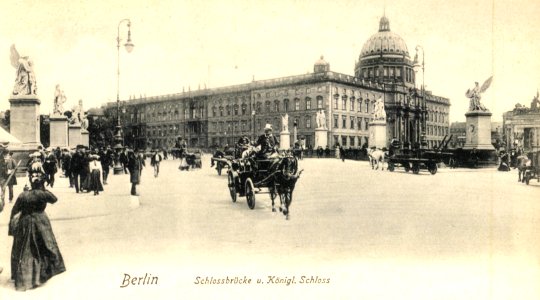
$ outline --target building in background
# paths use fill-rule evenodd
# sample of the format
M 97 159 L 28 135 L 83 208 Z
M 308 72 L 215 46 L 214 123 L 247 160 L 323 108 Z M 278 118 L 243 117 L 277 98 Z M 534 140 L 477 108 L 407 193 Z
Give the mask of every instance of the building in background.
M 322 110 L 326 117 L 328 132 L 328 143 L 330 147 L 338 143 L 346 147 L 362 147 L 368 144 L 368 127 L 376 101 L 380 98 L 384 99 L 387 116 L 387 137 L 394 137 L 410 145 L 420 142 L 423 135 L 429 147 L 437 146 L 449 130 L 449 99 L 434 95 L 429 91 L 417 88 L 415 74 L 406 44 L 400 36 L 390 31 L 389 20 L 382 16 L 379 26 L 379 31 L 366 41 L 360 53 L 359 60 L 355 65 L 355 76 L 332 72 L 329 63 L 322 57 L 314 63 L 313 73 L 251 82 L 244 84 L 219 88 L 190 90 L 175 94 L 150 97 L 134 97 L 122 102 L 121 117 L 125 143 L 133 147 L 173 147 L 178 137 L 184 138 L 190 147 L 206 147 L 232 145 L 243 135 L 253 138 L 261 133 L 266 123 L 272 124 L 278 137 L 281 126 L 281 116 L 287 113 L 289 117 L 289 129 L 292 133 L 292 124 L 297 124 L 298 137 L 303 137 L 306 146 L 314 145 L 317 112 Z M 105 115 L 116 115 L 116 103 L 108 103 L 105 107 Z
M 503 126 L 504 132 L 503 137 L 506 147 L 518 149 L 528 152 L 540 150 L 540 104 L 539 95 L 537 91 L 537 95 L 532 99 L 530 107 L 527 107 L 518 103 L 515 105 L 514 109 L 503 114 Z

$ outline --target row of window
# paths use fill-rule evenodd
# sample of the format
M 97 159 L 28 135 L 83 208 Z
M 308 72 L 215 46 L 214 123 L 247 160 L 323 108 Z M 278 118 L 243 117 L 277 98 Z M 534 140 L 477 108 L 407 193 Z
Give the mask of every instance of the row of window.
M 448 134 L 449 130 L 449 128 L 447 127 L 436 126 L 432 126 L 428 125 L 426 128 L 427 132 L 427 135 L 434 136 L 432 135 L 439 136 L 443 136 Z
M 376 101 L 374 100 L 372 101 L 368 99 L 363 100 L 362 98 L 356 99 L 352 96 L 349 100 L 345 95 L 341 99 L 341 107 L 338 106 L 340 101 L 339 102 L 339 97 L 334 98 L 333 105 L 333 109 L 336 110 L 340 109 L 345 111 L 349 109 L 351 111 L 355 111 L 356 106 L 357 112 L 361 112 L 368 113 L 373 112 L 375 105 Z
M 324 90 L 328 91 L 328 86 L 323 86 L 321 85 L 316 87 L 299 88 L 292 90 L 288 90 L 270 91 L 265 93 L 265 97 L 267 98 L 284 96 L 293 95 L 300 95 L 304 92 L 306 93 L 304 94 L 309 94 L 313 92 L 321 92 Z M 260 99 L 262 95 L 259 93 L 257 93 L 254 95 L 256 99 Z
M 340 119 L 339 115 L 335 114 L 333 117 L 333 127 L 336 128 L 347 129 L 368 130 L 369 124 L 371 120 L 370 118 L 366 118 L 351 116 L 348 117 L 344 115 L 341 116 L 341 121 L 340 123 Z M 340 126 L 341 123 L 341 127 Z
M 369 138 L 366 136 L 348 136 L 344 135 L 338 136 L 340 135 L 335 135 L 333 136 L 334 144 L 338 143 L 341 145 L 339 146 L 348 147 L 361 147 L 365 144 L 366 145 L 368 145 Z

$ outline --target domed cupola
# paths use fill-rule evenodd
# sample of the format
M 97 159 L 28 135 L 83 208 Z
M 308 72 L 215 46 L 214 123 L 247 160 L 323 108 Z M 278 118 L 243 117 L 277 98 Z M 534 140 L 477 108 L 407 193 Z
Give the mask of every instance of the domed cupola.
M 355 76 L 365 80 L 381 82 L 390 82 L 394 83 L 399 82 L 414 86 L 414 74 L 413 67 L 405 41 L 397 34 L 390 30 L 390 23 L 387 17 L 383 16 L 380 20 L 379 25 L 379 31 L 371 36 L 364 44 L 359 55 L 359 61 L 355 67 Z
M 322 73 L 330 71 L 330 67 L 329 63 L 325 61 L 323 56 L 321 55 L 320 59 L 315 62 L 314 67 L 314 73 Z

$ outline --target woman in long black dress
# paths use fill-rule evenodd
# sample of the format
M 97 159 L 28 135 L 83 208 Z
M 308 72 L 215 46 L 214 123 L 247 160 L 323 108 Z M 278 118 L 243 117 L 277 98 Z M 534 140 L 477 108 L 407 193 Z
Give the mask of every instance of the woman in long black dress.
M 52 193 L 44 188 L 44 173 L 40 162 L 31 165 L 29 175 L 32 189 L 28 191 L 24 191 L 17 199 L 11 213 L 9 232 L 14 238 L 11 256 L 11 269 L 12 273 L 11 277 L 15 282 L 16 289 L 22 291 L 40 286 L 52 277 L 65 271 L 63 259 L 58 247 L 49 219 L 44 211 L 46 207 L 47 203 L 54 203 L 58 200 Z M 14 221 L 18 218 L 18 222 Z

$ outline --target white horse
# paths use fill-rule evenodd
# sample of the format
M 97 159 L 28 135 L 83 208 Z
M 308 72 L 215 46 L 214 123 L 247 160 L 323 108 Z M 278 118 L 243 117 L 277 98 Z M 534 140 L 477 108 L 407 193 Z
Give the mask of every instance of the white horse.
M 381 163 L 381 170 L 384 170 L 385 157 L 385 153 L 383 150 L 379 149 L 369 149 L 368 151 L 368 155 L 372 169 L 378 169 L 379 167 L 379 163 Z M 375 166 L 376 163 L 376 168 Z

